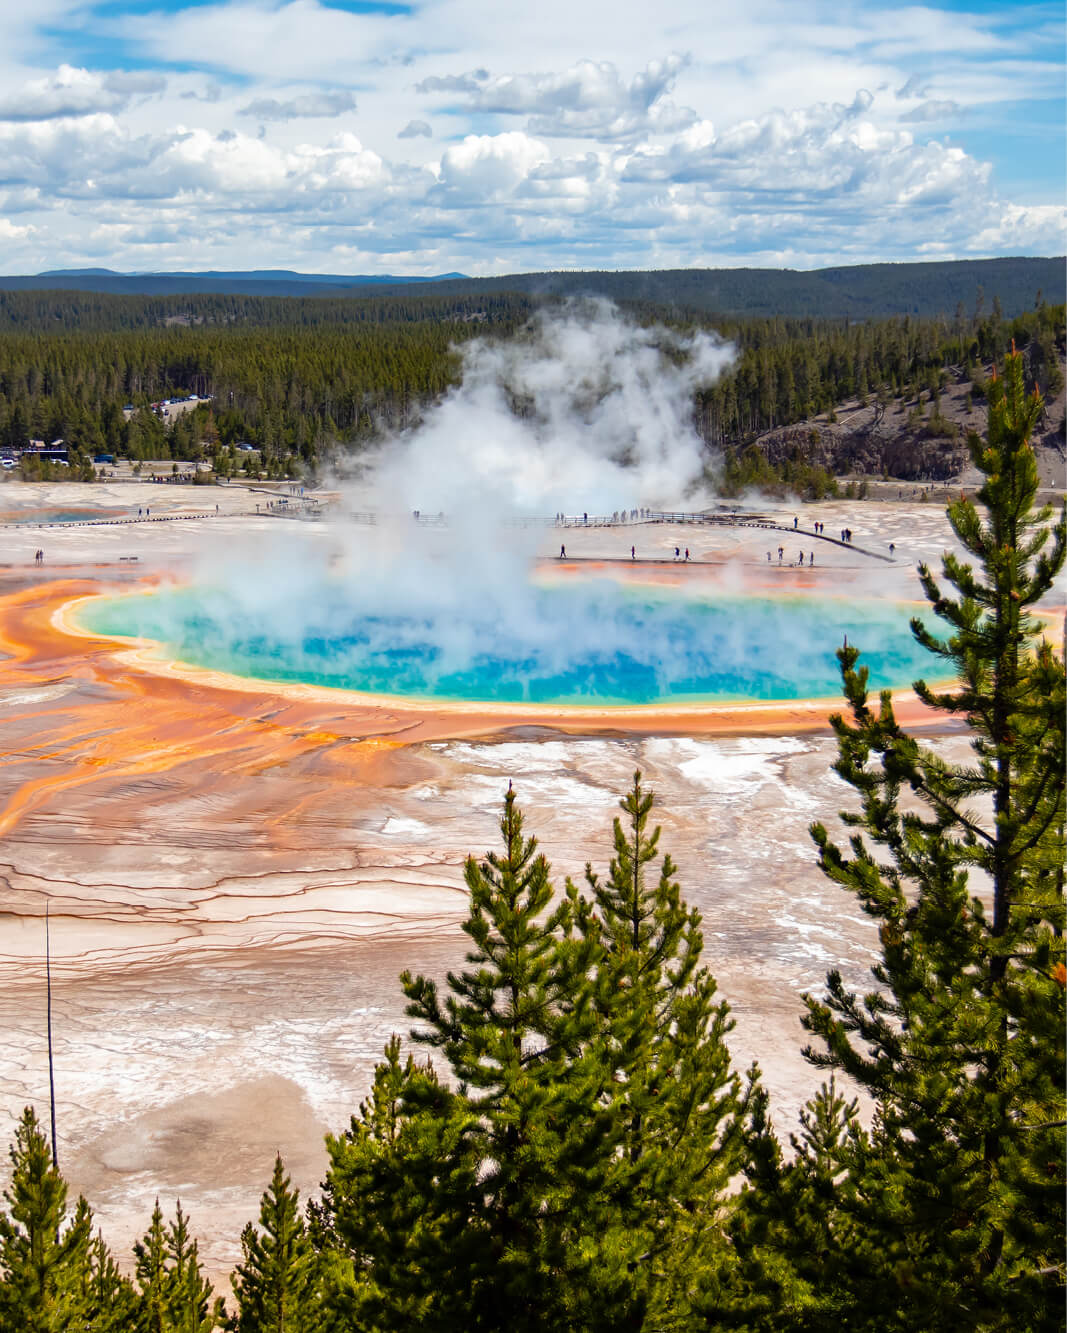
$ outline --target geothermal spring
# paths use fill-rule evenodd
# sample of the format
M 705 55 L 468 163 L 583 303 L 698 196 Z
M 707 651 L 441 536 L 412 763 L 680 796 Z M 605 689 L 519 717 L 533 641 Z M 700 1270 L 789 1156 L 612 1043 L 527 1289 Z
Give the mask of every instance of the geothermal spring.
M 161 486 L 123 479 L 90 485 L 4 486 L 0 497 L 0 1096 L 8 1137 L 24 1104 L 47 1113 L 43 913 L 50 908 L 59 1164 L 121 1254 L 145 1228 L 157 1194 L 168 1213 L 180 1196 L 213 1276 L 224 1281 L 279 1150 L 303 1195 L 315 1190 L 325 1168 L 323 1133 L 345 1127 L 391 1032 L 408 1030 L 396 975 L 405 967 L 442 977 L 464 954 L 463 858 L 493 846 L 509 780 L 559 884 L 609 860 L 616 803 L 638 767 L 650 787 L 685 897 L 703 913 L 706 960 L 735 1016 L 734 1065 L 759 1060 L 782 1132 L 821 1080 L 802 1060 L 801 993 L 820 987 L 831 966 L 863 986 L 876 942 L 856 905 L 818 872 L 807 827 L 817 818 L 832 825 L 853 794 L 834 774 L 828 715 L 840 706 L 834 651 L 846 636 L 862 648 L 876 683 L 900 691 L 900 714 L 929 735 L 934 724 L 906 689 L 931 667 L 909 640 L 920 559 L 935 563 L 950 541 L 942 501 L 834 502 L 784 508 L 752 497 L 728 522 L 678 522 L 714 502 L 682 499 L 704 461 L 685 414 L 693 384 L 717 373 L 730 352 L 707 339 L 688 346 L 688 369 L 664 368 L 648 336 L 602 311 L 545 325 L 523 352 L 477 345 L 467 353 L 463 386 L 358 482 L 336 484 L 311 513 L 289 488 Z M 544 407 L 519 423 L 504 404 L 515 383 Z M 940 724 L 932 743 L 961 758 L 967 741 Z

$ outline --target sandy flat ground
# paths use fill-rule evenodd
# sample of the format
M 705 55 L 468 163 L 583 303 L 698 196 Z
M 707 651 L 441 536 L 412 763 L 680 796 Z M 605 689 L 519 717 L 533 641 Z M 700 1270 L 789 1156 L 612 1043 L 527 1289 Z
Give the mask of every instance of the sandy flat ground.
M 739 1068 L 758 1057 L 784 1128 L 820 1080 L 801 1058 L 800 997 L 834 966 L 862 985 L 874 945 L 868 921 L 816 870 L 808 824 L 832 820 L 851 793 L 830 770 L 835 750 L 823 704 L 771 714 L 528 715 L 514 710 L 414 710 L 334 692 L 262 687 L 170 670 L 102 641 L 71 636 L 57 612 L 76 596 L 201 567 L 242 543 L 273 551 L 288 542 L 335 543 L 349 502 L 315 526 L 255 514 L 265 496 L 223 487 L 6 485 L 0 494 L 0 786 L 0 1103 L 12 1119 L 27 1102 L 47 1111 L 42 960 L 44 900 L 51 902 L 61 1165 L 74 1187 L 87 1193 L 109 1237 L 123 1250 L 145 1226 L 154 1200 L 183 1199 L 214 1275 L 227 1273 L 279 1149 L 303 1192 L 314 1189 L 324 1170 L 323 1133 L 348 1123 L 389 1033 L 407 1030 L 396 975 L 405 966 L 440 976 L 463 958 L 463 857 L 495 845 L 500 806 L 510 778 L 558 879 L 607 862 L 615 803 L 638 767 L 657 793 L 664 834 L 686 896 L 703 912 L 707 959 L 738 1020 L 732 1043 Z M 895 543 L 893 564 L 798 533 L 640 525 L 539 534 L 541 559 L 557 567 L 561 539 L 570 564 L 628 562 L 634 545 L 638 577 L 720 579 L 726 586 L 918 596 L 913 565 L 947 545 L 944 513 L 935 505 L 834 503 L 779 511 L 782 525 L 852 527 L 855 545 L 883 555 Z M 41 528 L 14 521 L 36 511 L 89 506 L 102 511 L 151 507 L 151 521 Z M 816 552 L 815 569 L 777 568 L 778 543 Z M 963 736 L 944 732 L 935 742 L 955 758 L 966 750 Z M 690 549 L 690 568 L 676 568 L 673 548 Z

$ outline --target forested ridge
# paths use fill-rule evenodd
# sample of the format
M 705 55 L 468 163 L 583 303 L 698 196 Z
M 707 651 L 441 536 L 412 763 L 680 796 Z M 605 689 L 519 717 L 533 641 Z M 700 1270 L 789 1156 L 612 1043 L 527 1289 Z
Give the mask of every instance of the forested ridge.
M 616 302 L 723 316 L 845 318 L 879 318 L 907 315 L 929 317 L 953 310 L 961 300 L 970 307 L 980 287 L 1012 317 L 1028 308 L 1039 289 L 1053 298 L 1063 290 L 1064 258 L 1010 257 L 997 259 L 911 262 L 842 266 L 810 271 L 747 268 L 517 273 L 489 278 L 473 278 L 455 274 L 420 280 L 407 277 L 367 277 L 275 271 L 127 274 L 88 270 L 0 278 L 0 290 L 72 290 L 153 295 L 218 292 L 254 297 L 369 296 L 389 286 L 431 298 L 521 293 L 534 297 L 604 296 Z
M 327 1145 L 329 1164 L 320 1194 L 303 1207 L 277 1159 L 256 1219 L 244 1228 L 229 1315 L 206 1281 L 189 1217 L 157 1206 L 124 1274 L 98 1235 L 86 1200 L 72 1205 L 35 1111 L 26 1109 L 11 1147 L 11 1181 L 0 1207 L 0 1333 L 366 1333 L 582 1330 L 903 1333 L 1050 1333 L 1062 1329 L 1065 1289 L 1065 669 L 1032 609 L 1057 584 L 1067 552 L 1067 509 L 1034 511 L 1038 474 L 1029 440 L 1041 409 L 1015 353 L 988 388 L 986 441 L 971 438 L 972 461 L 984 479 L 975 503 L 962 497 L 947 512 L 966 559 L 947 553 L 940 570 L 918 569 L 930 614 L 912 625 L 946 691 L 914 685 L 924 704 L 967 730 L 970 762 L 953 766 L 901 728 L 888 690 L 872 701 L 858 646 L 838 652 L 847 711 L 832 719 L 853 837 L 839 847 L 820 823 L 810 828 L 820 867 L 879 927 L 870 990 L 857 994 L 832 970 L 821 993 L 803 997 L 808 1063 L 830 1078 L 813 1092 L 789 1141 L 780 1139 L 760 1070 L 733 1068 L 730 1011 L 703 959 L 702 919 L 687 906 L 639 772 L 620 804 L 607 869 L 556 885 L 508 784 L 497 849 L 467 861 L 467 965 L 442 980 L 402 973 L 413 1045 L 391 1038 L 363 1103 Z
M 31 439 L 63 439 L 84 458 L 100 451 L 134 458 L 211 458 L 223 474 L 233 463 L 232 445 L 246 441 L 262 451 L 256 463 L 269 473 L 308 472 L 320 462 L 414 423 L 460 377 L 460 350 L 471 338 L 516 339 L 530 319 L 558 308 L 556 299 L 504 292 L 483 296 L 427 294 L 408 288 L 367 299 L 295 299 L 213 295 L 163 298 L 44 292 L 0 292 L 0 446 L 21 448 Z M 980 397 L 987 370 L 1013 338 L 1025 351 L 1027 384 L 1053 397 L 1062 385 L 1059 361 L 1064 349 L 1064 306 L 1036 305 L 1011 321 L 979 295 L 974 305 L 935 319 L 843 320 L 705 317 L 642 304 L 626 309 L 627 317 L 682 333 L 712 328 L 738 348 L 738 360 L 721 380 L 696 394 L 694 424 L 710 447 L 738 451 L 768 429 L 805 420 L 853 396 L 935 398 L 951 373 L 973 377 Z M 166 425 L 148 407 L 160 399 L 194 393 L 214 400 Z M 123 408 L 138 409 L 128 422 Z
M 641 304 L 720 317 L 873 319 L 907 315 L 929 318 L 954 309 L 961 301 L 970 308 L 979 290 L 1013 317 L 1030 307 L 1038 291 L 1054 299 L 1063 289 L 1064 259 L 1019 257 L 1001 259 L 855 265 L 808 271 L 742 268 L 633 271 L 553 272 L 504 276 L 487 279 L 446 279 L 427 286 L 426 290 L 479 293 L 511 290 L 544 296 L 600 295 L 624 304 Z

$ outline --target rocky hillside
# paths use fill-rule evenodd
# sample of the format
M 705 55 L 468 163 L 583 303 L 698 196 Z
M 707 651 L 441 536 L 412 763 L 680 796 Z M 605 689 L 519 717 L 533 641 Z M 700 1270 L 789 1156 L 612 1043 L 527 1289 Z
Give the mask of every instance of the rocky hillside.
M 961 367 L 948 368 L 941 389 L 935 394 L 924 391 L 918 397 L 850 399 L 826 414 L 760 434 L 754 443 L 774 465 L 802 458 L 841 477 L 890 478 L 911 481 L 970 481 L 971 466 L 966 442 L 969 431 L 984 432 L 986 415 L 983 381 L 992 371 L 988 365 L 974 383 Z M 1065 368 L 1062 358 L 1058 392 L 1046 405 L 1039 432 L 1034 439 L 1043 486 L 1063 486 L 1065 478 Z

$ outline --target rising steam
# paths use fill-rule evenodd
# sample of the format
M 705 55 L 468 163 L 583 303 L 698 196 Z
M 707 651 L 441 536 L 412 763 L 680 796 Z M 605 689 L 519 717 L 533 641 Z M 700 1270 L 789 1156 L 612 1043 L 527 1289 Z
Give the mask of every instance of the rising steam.
M 685 336 L 659 326 L 643 327 L 624 318 L 610 302 L 590 299 L 538 317 L 517 337 L 504 342 L 476 338 L 462 349 L 462 382 L 409 434 L 388 443 L 376 470 L 376 490 L 386 507 L 467 513 L 475 508 L 503 514 L 606 513 L 643 506 L 676 506 L 702 476 L 707 453 L 693 426 L 693 393 L 713 383 L 733 359 L 733 350 L 715 335 L 700 331 Z

